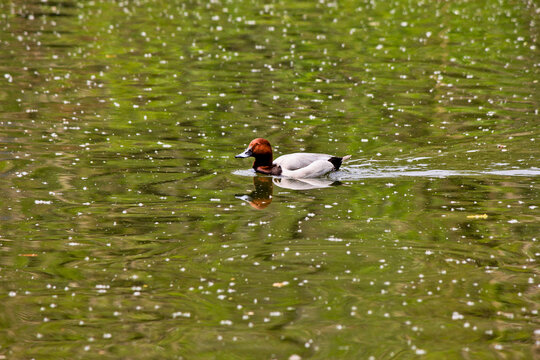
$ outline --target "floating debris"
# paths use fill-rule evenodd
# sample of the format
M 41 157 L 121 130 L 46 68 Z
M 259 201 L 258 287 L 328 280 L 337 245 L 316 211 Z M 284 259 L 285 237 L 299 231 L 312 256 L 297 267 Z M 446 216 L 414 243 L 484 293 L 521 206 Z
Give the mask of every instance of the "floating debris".
M 488 215 L 486 214 L 476 214 L 472 215 L 468 215 L 467 218 L 470 219 L 487 219 L 488 217 Z
M 283 281 L 285 282 L 279 282 L 273 283 L 273 285 L 271 286 L 279 288 L 289 285 L 289 282 L 287 281 Z

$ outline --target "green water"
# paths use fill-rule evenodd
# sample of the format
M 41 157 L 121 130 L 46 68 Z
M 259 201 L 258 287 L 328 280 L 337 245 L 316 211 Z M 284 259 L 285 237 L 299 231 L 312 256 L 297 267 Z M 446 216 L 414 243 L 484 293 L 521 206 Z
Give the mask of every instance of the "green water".
M 0 3 L 0 359 L 114 358 L 133 359 L 531 359 L 539 356 L 540 155 L 539 36 L 540 8 L 535 1 L 223 1 L 5 1 Z M 310 184 L 253 175 L 250 159 L 234 159 L 255 136 L 269 139 L 278 155 L 301 150 L 353 156 L 339 171 Z

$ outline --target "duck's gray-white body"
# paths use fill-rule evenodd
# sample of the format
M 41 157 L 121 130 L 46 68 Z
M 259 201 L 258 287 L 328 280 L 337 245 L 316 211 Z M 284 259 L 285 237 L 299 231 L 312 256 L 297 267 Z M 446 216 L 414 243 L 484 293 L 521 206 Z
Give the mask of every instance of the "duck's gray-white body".
M 274 160 L 273 164 L 280 166 L 282 171 L 281 175 L 286 177 L 297 178 L 312 178 L 319 177 L 326 174 L 331 171 L 335 170 L 334 164 L 329 161 L 333 156 L 328 154 L 314 153 L 294 153 L 281 156 Z M 349 159 L 348 157 L 344 157 L 343 160 Z

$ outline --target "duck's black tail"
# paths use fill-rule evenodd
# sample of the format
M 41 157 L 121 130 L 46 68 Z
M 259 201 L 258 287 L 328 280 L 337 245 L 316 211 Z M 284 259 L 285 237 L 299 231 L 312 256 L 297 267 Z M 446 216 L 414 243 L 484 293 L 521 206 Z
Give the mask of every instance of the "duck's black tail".
M 339 170 L 339 169 L 342 164 L 342 162 L 347 160 L 351 158 L 351 155 L 346 155 L 348 156 L 340 157 L 331 157 L 328 161 L 332 163 L 334 167 L 334 170 Z

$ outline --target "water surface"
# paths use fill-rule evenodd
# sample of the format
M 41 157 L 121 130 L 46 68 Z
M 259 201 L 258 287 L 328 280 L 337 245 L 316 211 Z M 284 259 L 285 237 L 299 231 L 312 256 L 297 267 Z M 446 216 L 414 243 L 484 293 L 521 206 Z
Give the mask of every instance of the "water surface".
M 538 4 L 525 1 L 454 1 L 450 2 L 358 1 L 136 1 L 9 1 L 0 3 L 0 293 L 0 357 L 8 359 L 35 358 L 365 359 L 412 358 L 517 359 L 538 357 L 540 337 L 538 277 L 539 195 Z M 352 160 L 327 178 L 302 182 L 254 175 L 249 159 L 234 159 L 254 137 L 269 138 L 277 155 L 300 151 L 352 155 Z

